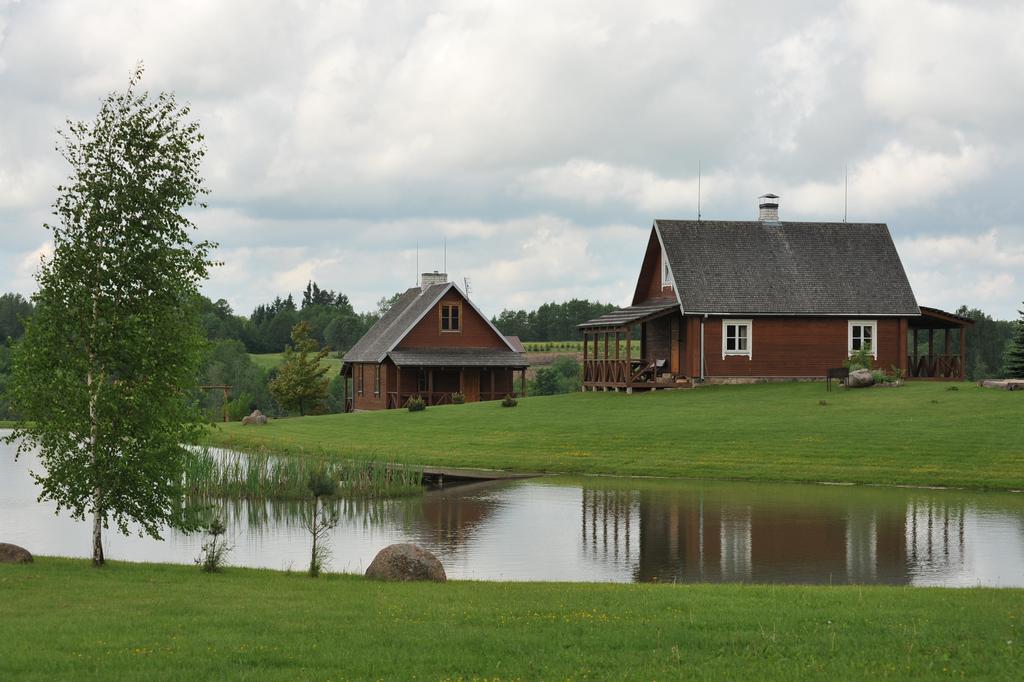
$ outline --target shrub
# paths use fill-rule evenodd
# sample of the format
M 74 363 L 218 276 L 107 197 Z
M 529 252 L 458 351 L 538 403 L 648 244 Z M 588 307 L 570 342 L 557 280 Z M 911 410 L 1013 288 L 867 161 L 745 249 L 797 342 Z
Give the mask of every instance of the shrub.
M 870 344 L 865 344 L 861 349 L 849 356 L 843 364 L 844 367 L 852 371 L 858 369 L 872 369 L 874 359 L 871 352 Z
M 452 403 L 455 404 L 460 405 L 465 403 L 465 395 L 459 392 L 457 392 L 452 394 Z
M 201 546 L 201 555 L 194 560 L 199 567 L 201 571 L 210 573 L 221 572 L 226 564 L 227 555 L 232 550 L 225 540 L 218 541 L 219 536 L 226 534 L 226 528 L 220 517 L 215 517 L 204 531 L 210 536 L 210 540 Z
M 508 395 L 502 400 L 501 405 L 503 407 L 517 407 L 518 402 L 515 398 L 510 395 Z
M 407 404 L 408 411 L 412 412 L 416 412 L 425 410 L 427 406 L 426 401 L 422 397 L 417 395 L 410 398 Z

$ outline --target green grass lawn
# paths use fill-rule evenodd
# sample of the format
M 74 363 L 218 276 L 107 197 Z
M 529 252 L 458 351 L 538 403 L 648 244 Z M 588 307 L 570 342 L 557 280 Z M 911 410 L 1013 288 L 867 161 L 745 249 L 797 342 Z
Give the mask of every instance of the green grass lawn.
M 218 575 L 201 574 L 195 567 L 113 563 L 98 571 L 83 560 L 42 558 L 27 566 L 0 565 L 0 679 L 23 677 L 70 679 L 240 678 L 267 679 L 563 679 L 567 678 L 860 679 L 923 676 L 1017 679 L 1024 663 L 1024 590 L 875 587 L 708 586 L 450 582 L 446 584 L 384 584 L 353 576 L 330 575 L 315 581 L 299 574 L 237 569 Z
M 324 452 L 423 464 L 549 472 L 687 477 L 777 481 L 839 481 L 863 483 L 961 486 L 976 488 L 1024 489 L 1024 393 L 984 389 L 965 383 L 922 382 L 913 382 L 903 387 L 826 392 L 821 382 L 723 386 L 642 394 L 591 393 L 527 398 L 516 408 L 503 408 L 496 402 L 428 408 L 425 412 L 391 411 L 275 420 L 265 427 L 244 427 L 236 423 L 213 427 L 210 437 L 214 444 L 245 450 L 265 449 L 280 453 Z
M 284 357 L 284 353 L 268 353 L 266 354 L 249 354 L 250 359 L 259 367 L 264 370 L 272 369 L 280 365 Z M 340 373 L 342 365 L 342 359 L 335 357 L 333 354 L 321 362 L 331 368 L 327 376 L 332 377 Z

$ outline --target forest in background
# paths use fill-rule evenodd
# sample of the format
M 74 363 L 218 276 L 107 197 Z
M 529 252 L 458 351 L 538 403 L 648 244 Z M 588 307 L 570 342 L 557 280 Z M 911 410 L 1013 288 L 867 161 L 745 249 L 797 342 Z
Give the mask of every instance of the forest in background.
M 268 384 L 277 375 L 277 368 L 262 366 L 250 356 L 283 352 L 289 343 L 292 330 L 302 320 L 309 325 L 310 335 L 320 347 L 329 346 L 334 357 L 341 357 L 390 307 L 401 293 L 380 299 L 372 311 L 356 312 L 346 294 L 323 288 L 311 280 L 298 299 L 292 294 L 258 305 L 249 316 L 237 314 L 227 301 L 200 297 L 196 302 L 209 344 L 208 352 L 198 381 L 200 385 L 229 385 L 233 387 L 230 400 L 225 406 L 222 392 L 215 390 L 202 391 L 197 397 L 211 419 L 219 418 L 224 410 L 232 421 L 240 418 L 256 407 L 269 415 L 286 414 L 269 393 Z M 613 309 L 612 305 L 575 299 L 564 303 L 547 303 L 532 311 L 504 311 L 492 320 L 503 334 L 520 336 L 524 341 L 558 341 L 581 339 L 575 325 Z M 4 397 L 4 389 L 10 369 L 11 347 L 23 336 L 23 321 L 31 317 L 33 304 L 19 293 L 0 294 L 0 419 L 14 418 Z M 326 402 L 320 409 L 325 412 L 338 412 L 343 410 L 343 386 L 339 377 L 332 377 Z M 541 390 L 552 390 L 546 383 Z
M 257 306 L 249 316 L 237 315 L 225 300 L 214 301 L 200 296 L 201 320 L 210 344 L 198 383 L 202 385 L 229 385 L 234 388 L 226 406 L 221 391 L 203 391 L 197 397 L 211 419 L 218 419 L 224 410 L 233 421 L 257 408 L 272 416 L 286 413 L 274 400 L 266 386 L 276 375 L 277 367 L 262 367 L 252 360 L 251 354 L 281 353 L 290 342 L 291 329 L 300 321 L 308 322 L 311 337 L 321 346 L 329 346 L 336 357 L 344 353 L 386 312 L 400 294 L 381 298 L 373 311 L 356 312 L 345 294 L 325 289 L 310 281 L 298 301 L 291 294 Z M 582 338 L 575 326 L 615 308 L 608 304 L 575 299 L 561 303 L 546 303 L 533 310 L 504 310 L 491 320 L 503 334 L 519 336 L 525 342 L 570 341 Z M 996 320 L 979 309 L 962 306 L 955 313 L 976 321 L 968 336 L 967 371 L 969 380 L 1006 377 L 1004 362 L 1007 348 L 1018 321 Z M 0 294 L 0 419 L 14 418 L 3 395 L 10 370 L 12 345 L 22 337 L 24 321 L 32 316 L 32 303 L 17 293 Z M 531 386 L 531 393 L 564 392 L 578 386 L 578 362 L 549 367 Z M 327 402 L 319 409 L 324 412 L 340 412 L 343 408 L 343 387 L 340 377 L 334 376 L 329 384 Z

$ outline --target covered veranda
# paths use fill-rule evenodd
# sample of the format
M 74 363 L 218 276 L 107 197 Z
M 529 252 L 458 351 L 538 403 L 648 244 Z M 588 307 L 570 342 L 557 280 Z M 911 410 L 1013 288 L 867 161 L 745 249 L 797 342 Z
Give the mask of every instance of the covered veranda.
M 975 323 L 968 318 L 934 308 L 920 306 L 921 316 L 916 318 L 908 318 L 909 348 L 907 358 L 907 378 L 918 379 L 949 380 L 964 380 L 966 375 L 967 328 Z
M 388 354 L 395 366 L 394 377 L 387 382 L 387 409 L 406 407 L 410 399 L 418 395 L 429 405 L 452 404 L 455 394 L 461 394 L 467 402 L 499 400 L 509 396 L 517 398 L 526 396 L 526 370 L 528 365 L 523 355 L 484 349 L 422 349 L 394 351 Z
M 583 390 L 648 390 L 688 385 L 686 379 L 679 379 L 682 344 L 679 305 L 675 299 L 661 299 L 616 310 L 579 325 L 583 338 Z M 637 326 L 640 330 L 639 344 L 633 337 Z

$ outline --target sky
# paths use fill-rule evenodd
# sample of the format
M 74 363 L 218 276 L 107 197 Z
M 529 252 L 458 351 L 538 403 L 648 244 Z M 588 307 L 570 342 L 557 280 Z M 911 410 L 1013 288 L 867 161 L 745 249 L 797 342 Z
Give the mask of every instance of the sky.
M 700 167 L 700 208 L 704 219 L 755 219 L 759 194 L 779 193 L 782 220 L 843 220 L 844 178 L 848 178 L 848 220 L 888 223 L 920 304 L 952 310 L 965 303 L 1001 319 L 1017 318 L 1024 291 L 1024 2 L 853 1 L 849 2 L 528 1 L 174 2 L 0 0 L 0 290 L 31 294 L 40 258 L 48 254 L 51 205 L 68 169 L 54 148 L 64 121 L 93 119 L 103 95 L 124 88 L 136 62 L 145 62 L 144 89 L 170 91 L 190 106 L 206 137 L 209 208 L 192 214 L 198 238 L 216 241 L 219 261 L 203 292 L 245 314 L 277 295 L 300 294 L 309 279 L 347 294 L 359 311 L 415 283 L 417 269 L 446 269 L 487 314 L 578 297 L 628 305 L 654 218 L 696 218 Z

